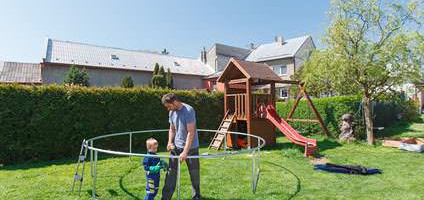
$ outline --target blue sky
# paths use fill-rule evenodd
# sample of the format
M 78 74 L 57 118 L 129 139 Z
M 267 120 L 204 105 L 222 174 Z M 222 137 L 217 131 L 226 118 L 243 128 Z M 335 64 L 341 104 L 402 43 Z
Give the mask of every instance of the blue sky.
M 74 0 L 70 1 L 54 0 L 44 0 L 32 1 L 15 0 L 0 2 L 0 61 L 40 62 L 43 51 L 43 41 L 46 36 L 57 39 L 130 49 L 159 51 L 166 47 L 174 55 L 189 57 L 198 57 L 202 47 L 210 48 L 213 43 L 220 43 L 242 47 L 246 47 L 252 42 L 256 44 L 272 42 L 275 35 L 283 35 L 286 39 L 304 35 L 311 35 L 318 44 L 328 22 L 327 12 L 330 0 L 277 0 L 273 1 L 267 0 L 256 1 L 240 0 L 166 0 L 154 0 L 149 1 L 139 0 L 128 1 L 94 0 Z

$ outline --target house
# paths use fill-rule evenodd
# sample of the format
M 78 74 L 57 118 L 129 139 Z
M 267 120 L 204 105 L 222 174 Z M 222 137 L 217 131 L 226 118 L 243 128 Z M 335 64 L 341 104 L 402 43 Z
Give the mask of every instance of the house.
M 155 63 L 164 66 L 165 70 L 169 68 L 173 76 L 175 89 L 203 89 L 203 78 L 213 73 L 214 71 L 198 59 L 185 58 L 153 52 L 131 50 L 109 47 L 53 39 L 47 38 L 45 42 L 45 55 L 42 60 L 41 67 L 42 84 L 62 83 L 70 67 L 74 66 L 85 69 L 89 76 L 89 85 L 98 87 L 111 86 L 120 86 L 122 79 L 127 76 L 131 76 L 135 85 L 150 85 Z
M 231 58 L 266 64 L 284 80 L 290 80 L 290 76 L 301 68 L 315 46 L 311 36 L 306 36 L 285 40 L 281 36 L 275 38 L 274 42 L 256 46 L 252 44 L 250 48 L 242 48 L 216 43 L 208 51 L 204 48 L 201 52 L 199 58 L 188 58 L 170 55 L 166 53 L 147 51 L 132 50 L 75 42 L 45 38 L 44 50 L 41 64 L 18 64 L 6 63 L 2 75 L 2 82 L 16 82 L 27 84 L 23 77 L 29 77 L 30 84 L 60 84 L 64 82 L 65 77 L 71 66 L 85 69 L 89 76 L 89 85 L 99 87 L 112 86 L 120 86 L 123 77 L 130 76 L 133 80 L 135 85 L 150 85 L 153 71 L 156 63 L 171 71 L 174 79 L 174 89 L 194 89 L 223 90 L 223 86 L 216 81 L 219 76 Z M 276 85 L 277 94 L 282 98 L 288 98 L 289 85 L 281 84 Z
M 41 65 L 36 63 L 31 63 L 9 62 L 1 62 L 0 60 L 0 83 L 14 83 L 26 85 L 42 85 L 41 70 Z
M 226 64 L 224 61 L 229 61 L 228 57 L 233 57 L 237 59 L 266 64 L 272 68 L 274 72 L 278 74 L 283 80 L 291 80 L 291 76 L 304 65 L 304 62 L 310 57 L 311 52 L 316 48 L 311 36 L 306 36 L 285 40 L 280 36 L 275 38 L 274 42 L 266 44 L 262 44 L 256 47 L 249 49 L 236 48 L 224 45 L 217 44 L 206 53 L 206 55 L 213 55 L 206 57 L 206 63 L 208 63 L 209 67 L 215 69 L 215 73 L 205 78 L 205 86 L 210 90 L 216 89 L 218 90 L 222 90 L 223 86 L 216 82 L 216 81 Z M 276 85 L 277 94 L 282 98 L 289 98 L 289 93 L 290 85 L 281 83 Z M 210 62 L 208 58 L 213 57 L 215 61 Z

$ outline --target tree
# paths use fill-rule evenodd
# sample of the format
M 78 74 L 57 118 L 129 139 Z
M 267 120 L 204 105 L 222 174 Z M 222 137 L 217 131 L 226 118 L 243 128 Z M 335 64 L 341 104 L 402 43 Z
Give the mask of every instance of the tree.
M 64 82 L 66 84 L 73 85 L 88 86 L 89 84 L 89 77 L 85 69 L 80 69 L 72 65 L 65 77 Z
M 421 33 L 417 32 L 422 20 L 421 12 L 422 2 L 412 1 L 405 5 L 387 0 L 333 0 L 330 12 L 330 24 L 324 37 L 325 49 L 320 51 L 315 51 L 305 66 L 302 76 L 309 90 L 313 89 L 341 94 L 361 94 L 362 98 L 368 143 L 374 144 L 373 123 L 371 112 L 371 102 L 382 95 L 405 83 L 418 81 L 421 77 L 420 68 L 423 64 L 422 57 L 415 50 L 421 39 Z
M 165 72 L 163 66 L 159 68 L 159 66 L 156 62 L 155 67 L 155 71 L 153 72 L 152 81 L 152 87 L 159 88 L 165 88 L 167 87 L 167 83 L 165 75 Z M 156 69 L 157 68 L 158 68 L 157 73 L 155 73 Z
M 156 63 L 154 67 L 153 75 L 157 75 L 159 72 L 159 68 L 160 68 L 158 63 Z
M 172 89 L 173 87 L 173 78 L 170 70 L 168 67 L 166 75 L 166 82 L 167 88 L 168 88 Z
M 131 76 L 127 76 L 123 78 L 121 83 L 121 87 L 126 88 L 133 88 L 134 86 L 133 80 Z

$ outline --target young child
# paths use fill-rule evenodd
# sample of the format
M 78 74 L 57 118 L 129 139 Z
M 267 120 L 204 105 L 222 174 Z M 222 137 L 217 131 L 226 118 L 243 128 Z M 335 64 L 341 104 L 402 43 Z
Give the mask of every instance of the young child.
M 160 172 L 161 168 L 166 170 L 166 163 L 156 157 L 146 157 L 143 159 L 143 163 L 144 169 L 146 173 L 146 195 L 144 199 L 145 200 L 154 200 L 154 198 L 158 192 L 159 183 L 160 179 Z M 146 146 L 148 151 L 147 154 L 153 155 L 157 155 L 156 154 L 158 147 L 158 141 L 153 138 L 149 138 L 151 139 L 146 140 Z

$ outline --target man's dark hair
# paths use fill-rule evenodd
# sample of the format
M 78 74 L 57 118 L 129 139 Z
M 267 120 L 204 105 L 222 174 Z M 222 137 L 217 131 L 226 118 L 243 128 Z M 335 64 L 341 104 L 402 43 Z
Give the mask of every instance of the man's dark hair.
M 178 99 L 176 95 L 177 94 L 172 93 L 168 93 L 168 94 L 163 95 L 161 102 L 162 100 L 162 104 L 169 103 L 167 104 L 175 103 L 173 102 L 178 101 Z

